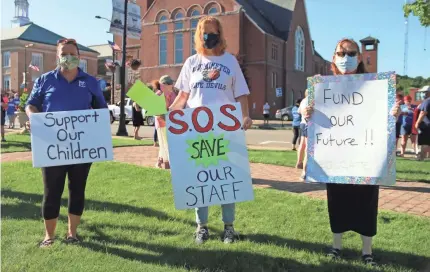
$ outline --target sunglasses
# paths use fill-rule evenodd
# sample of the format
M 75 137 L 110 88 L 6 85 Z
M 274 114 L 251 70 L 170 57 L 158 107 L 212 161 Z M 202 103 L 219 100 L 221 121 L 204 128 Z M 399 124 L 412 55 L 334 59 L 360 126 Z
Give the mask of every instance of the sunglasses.
M 340 57 L 345 57 L 343 56 L 347 55 L 351 57 L 353 57 L 357 56 L 357 51 L 339 51 L 341 52 L 336 52 L 336 55 Z
M 62 44 L 72 44 L 77 45 L 77 43 L 75 39 L 71 39 L 63 38 L 65 39 L 60 39 L 57 41 L 57 45 Z

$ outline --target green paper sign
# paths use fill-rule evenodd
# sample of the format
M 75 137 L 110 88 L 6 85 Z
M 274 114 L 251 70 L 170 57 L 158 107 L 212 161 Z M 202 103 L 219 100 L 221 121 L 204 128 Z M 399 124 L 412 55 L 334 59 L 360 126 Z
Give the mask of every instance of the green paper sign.
M 146 111 L 146 116 L 162 115 L 168 112 L 167 110 L 165 97 L 164 94 L 158 95 L 156 94 L 143 83 L 141 81 L 137 80 L 127 93 L 127 96 L 137 103 L 141 107 Z

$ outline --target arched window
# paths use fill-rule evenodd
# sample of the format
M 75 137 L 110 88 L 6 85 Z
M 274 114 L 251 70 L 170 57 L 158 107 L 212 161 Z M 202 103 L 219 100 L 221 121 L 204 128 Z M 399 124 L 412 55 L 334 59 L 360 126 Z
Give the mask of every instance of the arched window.
M 183 34 L 182 32 L 178 32 L 176 33 L 175 34 L 175 60 L 175 64 L 183 63 Z M 175 22 L 175 30 L 181 30 L 185 27 L 183 27 L 183 22 L 182 20 L 180 21 Z M 175 20 L 178 20 L 184 18 L 184 15 L 180 12 L 178 12 L 175 16 Z
M 193 55 L 197 53 L 195 49 L 194 38 L 195 32 L 196 32 L 195 30 L 197 27 L 199 20 L 198 18 L 192 18 L 191 21 L 191 44 L 191 55 Z M 191 14 L 191 17 L 196 17 L 200 16 L 200 12 L 197 10 L 193 10 Z
M 299 26 L 298 26 L 295 33 L 295 69 L 300 71 L 304 71 L 305 69 L 305 40 L 304 33 L 301 27 Z
M 159 64 L 162 65 L 166 65 L 167 63 L 167 35 L 165 34 L 160 34 L 159 37 Z M 167 31 L 167 24 L 160 24 L 159 27 L 159 32 L 162 33 Z M 164 15 L 160 17 L 159 22 L 167 21 L 168 19 L 168 17 Z
M 213 7 L 209 9 L 208 13 L 209 15 L 213 15 L 218 13 L 218 9 L 215 7 Z

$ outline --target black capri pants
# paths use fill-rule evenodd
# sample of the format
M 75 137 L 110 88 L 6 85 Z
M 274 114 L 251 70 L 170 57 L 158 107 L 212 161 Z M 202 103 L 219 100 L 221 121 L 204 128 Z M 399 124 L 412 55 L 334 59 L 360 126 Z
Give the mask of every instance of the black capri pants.
M 84 208 L 85 190 L 87 178 L 91 167 L 91 163 L 84 164 L 81 164 L 58 166 L 42 168 L 43 181 L 44 185 L 44 196 L 42 206 L 42 215 L 45 220 L 49 220 L 58 218 L 60 210 L 62 196 L 65 184 L 66 174 L 68 177 L 68 187 L 69 191 L 68 208 L 69 214 L 80 216 L 82 215 Z

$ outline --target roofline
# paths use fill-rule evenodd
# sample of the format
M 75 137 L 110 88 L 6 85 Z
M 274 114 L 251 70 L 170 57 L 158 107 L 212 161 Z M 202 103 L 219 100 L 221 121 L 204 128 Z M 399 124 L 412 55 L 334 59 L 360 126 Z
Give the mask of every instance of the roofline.
M 243 12 L 247 18 L 251 21 L 252 24 L 264 34 L 272 37 L 283 41 L 283 42 L 287 42 L 287 41 L 279 37 L 273 35 L 264 31 L 253 19 L 249 16 L 243 8 L 244 7 L 240 5 L 240 9 L 239 12 Z
M 309 36 L 311 42 L 311 44 L 313 40 L 311 34 L 311 30 L 308 18 L 308 15 L 305 1 L 303 1 L 304 8 L 305 12 L 306 20 L 308 28 Z M 315 54 L 315 51 L 313 46 L 311 46 L 312 50 L 312 54 Z M 294 6 L 293 14 L 294 16 L 294 11 L 296 10 L 296 6 Z M 299 1 L 295 1 L 295 5 L 297 5 L 297 2 Z
M 109 46 L 109 44 L 98 44 L 94 45 L 86 46 L 89 48 L 96 46 L 102 46 L 106 45 Z
M 38 41 L 36 41 L 29 39 L 15 38 L 16 41 L 17 40 L 19 40 L 32 42 L 40 44 L 55 46 L 57 45 L 55 45 L 46 43 L 42 43 Z M 93 53 L 99 54 L 100 53 L 96 51 L 89 48 L 89 50 L 84 48 L 88 48 L 89 47 L 79 44 L 77 45 L 81 45 L 79 46 L 83 47 L 83 49 L 79 48 L 79 51 L 83 51 Z M 13 38 L 8 40 L 14 40 Z

